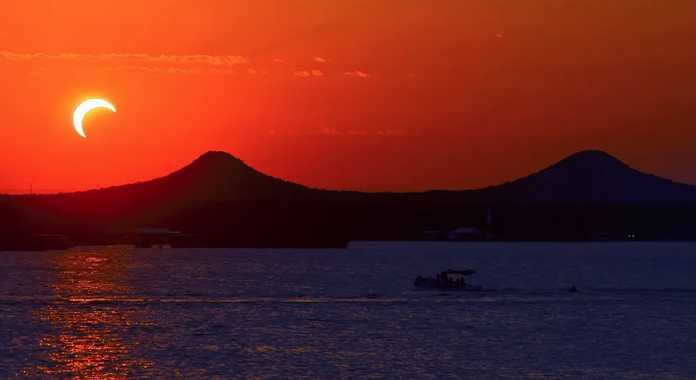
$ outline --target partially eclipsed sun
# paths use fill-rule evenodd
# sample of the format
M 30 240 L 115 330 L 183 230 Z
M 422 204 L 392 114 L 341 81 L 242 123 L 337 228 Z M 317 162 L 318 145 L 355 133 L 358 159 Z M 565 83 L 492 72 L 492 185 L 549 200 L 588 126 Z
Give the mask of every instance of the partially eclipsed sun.
M 84 131 L 83 125 L 83 121 L 86 115 L 91 111 L 98 108 L 104 108 L 116 113 L 116 108 L 109 102 L 105 100 L 101 99 L 89 99 L 80 104 L 75 110 L 73 116 L 73 123 L 75 131 L 82 137 L 85 138 L 87 137 Z

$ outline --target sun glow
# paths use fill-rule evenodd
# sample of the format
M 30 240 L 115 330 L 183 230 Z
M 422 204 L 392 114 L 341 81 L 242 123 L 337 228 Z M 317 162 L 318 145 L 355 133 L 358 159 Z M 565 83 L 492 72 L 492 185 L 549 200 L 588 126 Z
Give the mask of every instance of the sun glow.
M 103 108 L 107 109 L 113 112 L 116 112 L 116 109 L 114 105 L 107 101 L 102 99 L 90 99 L 81 103 L 75 110 L 73 116 L 73 125 L 75 130 L 81 137 L 85 138 L 87 137 L 84 131 L 83 125 L 83 121 L 86 115 L 94 109 Z

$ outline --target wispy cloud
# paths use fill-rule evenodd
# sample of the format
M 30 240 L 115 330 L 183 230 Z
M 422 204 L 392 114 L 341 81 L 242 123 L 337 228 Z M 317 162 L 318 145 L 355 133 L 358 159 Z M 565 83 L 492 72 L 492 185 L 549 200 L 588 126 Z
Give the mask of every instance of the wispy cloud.
M 83 53 L 65 52 L 59 53 L 37 52 L 21 52 L 6 50 L 0 50 L 0 62 L 38 62 L 42 68 L 61 67 L 62 62 L 66 66 L 75 63 L 80 63 L 94 69 L 108 71 L 132 71 L 171 74 L 201 74 L 232 75 L 242 73 L 252 76 L 265 76 L 270 74 L 267 66 L 257 66 L 258 62 L 253 62 L 241 55 L 172 54 L 120 53 Z M 271 60 L 275 67 L 274 72 L 279 75 L 288 75 L 300 78 L 317 78 L 341 75 L 342 71 L 327 71 L 325 65 L 333 62 L 325 57 L 315 56 L 311 59 L 315 64 L 315 68 L 293 69 L 289 66 L 284 66 L 289 62 L 284 58 L 276 57 Z M 372 75 L 362 70 L 351 70 L 343 73 L 344 75 L 361 79 L 369 79 Z
M 76 53 L 58 53 L 54 54 L 38 52 L 30 53 L 13 52 L 4 50 L 0 52 L 0 59 L 17 61 L 28 60 L 75 60 L 105 62 L 114 61 L 126 61 L 146 63 L 158 63 L 188 65 L 231 66 L 249 63 L 248 59 L 242 56 L 228 55 L 201 55 L 197 54 L 187 55 L 169 55 L 163 54 L 157 55 L 137 53 L 104 53 L 98 54 Z
M 191 68 L 163 67 L 159 67 L 151 66 L 153 67 L 134 65 L 121 65 L 117 66 L 108 66 L 101 69 L 105 71 L 122 72 L 140 72 L 155 73 L 178 74 L 200 74 L 204 72 L 201 69 Z
M 360 70 L 355 70 L 353 71 L 345 72 L 345 75 L 359 78 L 364 79 L 366 79 L 370 77 L 370 74 L 367 73 Z
M 227 55 L 205 55 L 197 54 L 181 55 L 129 53 L 100 53 L 96 54 L 67 52 L 61 53 L 27 52 L 16 52 L 4 50 L 0 52 L 0 60 L 18 62 L 30 61 L 47 62 L 82 62 L 95 65 L 110 70 L 132 70 L 143 71 L 176 73 L 190 73 L 203 72 L 210 69 L 229 69 L 238 65 L 248 64 L 249 60 L 243 56 Z
M 298 77 L 304 78 L 317 77 L 322 77 L 326 74 L 322 71 L 317 69 L 313 69 L 311 70 L 304 70 L 296 71 L 292 74 Z

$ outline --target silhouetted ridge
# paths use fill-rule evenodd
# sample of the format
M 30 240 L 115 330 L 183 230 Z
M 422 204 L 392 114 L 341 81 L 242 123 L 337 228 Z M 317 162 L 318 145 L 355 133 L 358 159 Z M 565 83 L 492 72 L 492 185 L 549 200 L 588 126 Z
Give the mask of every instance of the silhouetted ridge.
M 597 167 L 600 166 L 612 166 L 628 168 L 630 167 L 617 158 L 601 150 L 585 150 L 572 154 L 561 161 L 556 165 L 564 164 L 564 163 L 568 164 L 585 165 Z
M 223 168 L 231 168 L 236 167 L 242 169 L 247 169 L 254 170 L 240 159 L 226 152 L 220 151 L 210 151 L 205 153 L 192 162 L 189 166 L 209 166 Z
M 187 166 L 167 176 L 154 181 L 164 188 L 163 190 L 175 191 L 184 199 L 196 199 L 210 201 L 225 201 L 251 199 L 282 198 L 310 191 L 303 186 L 272 177 L 259 172 L 246 164 L 241 160 L 225 152 L 212 151 L 204 154 Z
M 246 164 L 241 160 L 228 153 L 215 151 L 211 151 L 202 155 L 190 164 L 166 177 L 189 175 L 200 177 L 203 179 L 211 180 L 215 178 L 222 180 L 241 180 L 256 176 L 265 176 Z
M 605 152 L 596 150 L 589 150 L 573 154 L 548 168 L 524 178 L 499 186 L 484 190 L 493 194 L 499 199 L 516 202 L 586 203 L 645 203 L 690 202 L 696 201 L 696 187 L 675 182 L 638 171 L 616 158 Z
M 32 246 L 36 234 L 56 234 L 68 236 L 76 244 L 104 244 L 145 243 L 154 238 L 140 236 L 141 227 L 163 227 L 185 233 L 171 242 L 175 245 L 201 247 L 286 247 L 343 246 L 350 240 L 417 240 L 423 238 L 423 231 L 432 231 L 441 238 L 460 226 L 474 226 L 491 233 L 490 237 L 505 240 L 586 240 L 595 238 L 624 239 L 628 236 L 660 240 L 679 239 L 696 240 L 696 187 L 677 183 L 638 171 L 606 153 L 599 151 L 584 151 L 572 155 L 545 169 L 526 177 L 499 186 L 469 191 L 437 191 L 421 193 L 366 193 L 315 190 L 263 174 L 231 155 L 223 152 L 208 152 L 181 169 L 167 176 L 146 182 L 78 193 L 36 196 L 13 196 L 0 199 L 0 228 L 6 232 L 4 244 L 0 235 L 0 248 L 13 249 Z M 490 210 L 495 218 L 491 228 L 487 223 Z
M 96 205 L 118 205 L 122 211 L 135 207 L 169 209 L 185 206 L 192 207 L 235 201 L 294 198 L 315 192 L 306 187 L 269 176 L 259 172 L 247 165 L 241 160 L 227 153 L 212 151 L 204 154 L 188 165 L 164 177 L 144 182 L 78 193 L 59 195 L 55 196 L 72 198 Z M 44 196 L 45 199 L 53 196 Z
M 463 191 L 438 191 L 412 195 L 404 194 L 379 194 L 323 191 L 309 188 L 263 174 L 229 153 L 218 151 L 207 152 L 196 159 L 190 164 L 167 176 L 146 182 L 81 193 L 67 194 L 62 196 L 88 200 L 97 205 L 111 199 L 122 205 L 129 204 L 140 207 L 152 204 L 170 208 L 176 205 L 198 205 L 232 201 L 311 198 L 317 200 L 336 202 L 392 199 L 396 201 L 407 201 L 415 198 L 441 202 L 530 203 L 581 203 L 610 204 L 643 203 L 696 203 L 696 187 L 675 182 L 638 171 L 611 155 L 599 150 L 587 150 L 570 155 L 552 166 L 526 177 L 500 185 L 479 190 Z

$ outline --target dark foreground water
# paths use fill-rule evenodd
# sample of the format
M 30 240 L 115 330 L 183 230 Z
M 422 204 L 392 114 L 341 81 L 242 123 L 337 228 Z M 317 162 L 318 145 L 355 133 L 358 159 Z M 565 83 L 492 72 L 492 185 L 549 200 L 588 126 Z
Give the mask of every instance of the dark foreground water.
M 347 250 L 137 250 L 122 247 L 90 248 L 41 253 L 0 253 L 0 378 L 222 378 L 295 379 L 338 378 L 605 379 L 696 379 L 696 244 L 418 244 L 391 245 L 362 243 Z M 475 281 L 492 291 L 454 294 L 414 291 L 411 285 L 414 276 L 462 266 L 480 269 Z M 562 290 L 573 282 L 584 291 L 575 295 Z

